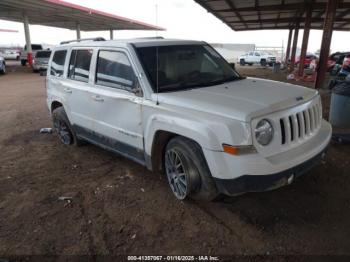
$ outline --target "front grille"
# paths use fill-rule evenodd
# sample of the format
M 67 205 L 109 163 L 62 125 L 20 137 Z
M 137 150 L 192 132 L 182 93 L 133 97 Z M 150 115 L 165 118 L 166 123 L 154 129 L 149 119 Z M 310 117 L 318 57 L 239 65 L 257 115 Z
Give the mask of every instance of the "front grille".
M 322 113 L 321 107 L 319 103 L 315 103 L 317 104 L 312 105 L 306 109 L 297 113 L 285 116 L 279 120 L 280 130 L 281 128 L 281 144 L 286 145 L 303 140 L 314 133 L 321 125 Z

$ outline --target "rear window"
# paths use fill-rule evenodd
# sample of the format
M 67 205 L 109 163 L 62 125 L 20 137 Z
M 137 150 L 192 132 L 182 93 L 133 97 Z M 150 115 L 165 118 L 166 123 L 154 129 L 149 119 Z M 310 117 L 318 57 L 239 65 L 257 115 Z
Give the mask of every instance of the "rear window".
M 51 67 L 50 74 L 54 76 L 58 76 L 59 77 L 63 75 L 64 70 L 64 66 L 66 58 L 67 50 L 60 50 L 55 52 L 51 63 Z
M 42 45 L 36 44 L 32 44 L 31 46 L 33 51 L 36 50 L 42 50 L 43 49 Z M 27 50 L 27 46 L 25 45 L 24 49 Z
M 51 51 L 39 51 L 41 52 L 37 52 L 35 56 L 37 58 L 49 58 L 51 54 Z
M 71 56 L 70 59 L 68 77 L 75 80 L 84 82 L 88 82 L 89 78 L 90 67 L 93 50 L 72 50 Z

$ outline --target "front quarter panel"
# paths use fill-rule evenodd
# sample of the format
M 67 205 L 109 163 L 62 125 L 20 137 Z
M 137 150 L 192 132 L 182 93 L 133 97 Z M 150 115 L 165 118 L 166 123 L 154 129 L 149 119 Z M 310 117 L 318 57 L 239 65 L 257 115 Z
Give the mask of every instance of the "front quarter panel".
M 185 109 L 173 106 L 161 104 L 159 105 L 152 101 L 149 100 L 144 102 L 143 116 L 144 124 L 145 150 L 146 154 L 151 155 L 153 142 L 155 135 L 157 131 L 165 131 L 189 138 L 195 141 L 203 148 L 215 151 L 222 151 L 222 144 L 239 145 L 251 145 L 252 141 L 250 128 L 247 123 L 192 110 Z

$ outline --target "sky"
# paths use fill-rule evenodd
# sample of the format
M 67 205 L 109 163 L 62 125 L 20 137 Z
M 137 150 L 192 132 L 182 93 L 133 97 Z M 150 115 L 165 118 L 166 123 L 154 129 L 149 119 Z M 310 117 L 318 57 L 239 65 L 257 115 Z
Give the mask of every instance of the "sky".
M 243 32 L 235 32 L 222 22 L 204 9 L 192 0 L 85 0 L 65 0 L 67 1 L 76 4 L 118 15 L 152 24 L 156 24 L 167 29 L 166 31 L 158 32 L 158 35 L 170 38 L 201 40 L 211 43 L 231 43 L 254 44 L 257 46 L 270 46 L 279 47 L 287 44 L 288 30 L 249 31 Z M 75 31 L 50 27 L 31 25 L 30 28 L 32 43 L 59 44 L 60 41 L 75 39 L 76 35 Z M 24 36 L 23 24 L 0 20 L 0 28 L 18 30 L 18 33 L 6 33 L 0 32 L 0 45 L 16 44 L 24 45 L 25 41 Z M 331 47 L 331 51 L 348 51 L 350 40 L 350 32 L 334 32 Z M 129 38 L 136 37 L 155 36 L 157 33 L 153 31 L 114 31 L 114 38 Z M 310 34 L 308 52 L 314 52 L 320 48 L 322 33 L 320 30 L 312 30 Z M 82 38 L 101 36 L 109 39 L 109 32 L 82 32 Z M 298 46 L 301 46 L 302 36 L 302 29 L 299 33 L 299 42 Z

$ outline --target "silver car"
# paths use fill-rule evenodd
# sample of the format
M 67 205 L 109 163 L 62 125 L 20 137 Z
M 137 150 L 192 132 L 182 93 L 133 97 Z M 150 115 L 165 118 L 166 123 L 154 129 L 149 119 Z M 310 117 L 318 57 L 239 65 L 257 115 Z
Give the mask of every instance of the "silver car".
M 45 50 L 43 51 L 38 51 L 33 59 L 33 72 L 46 71 L 48 66 L 48 64 L 51 54 L 51 50 Z

